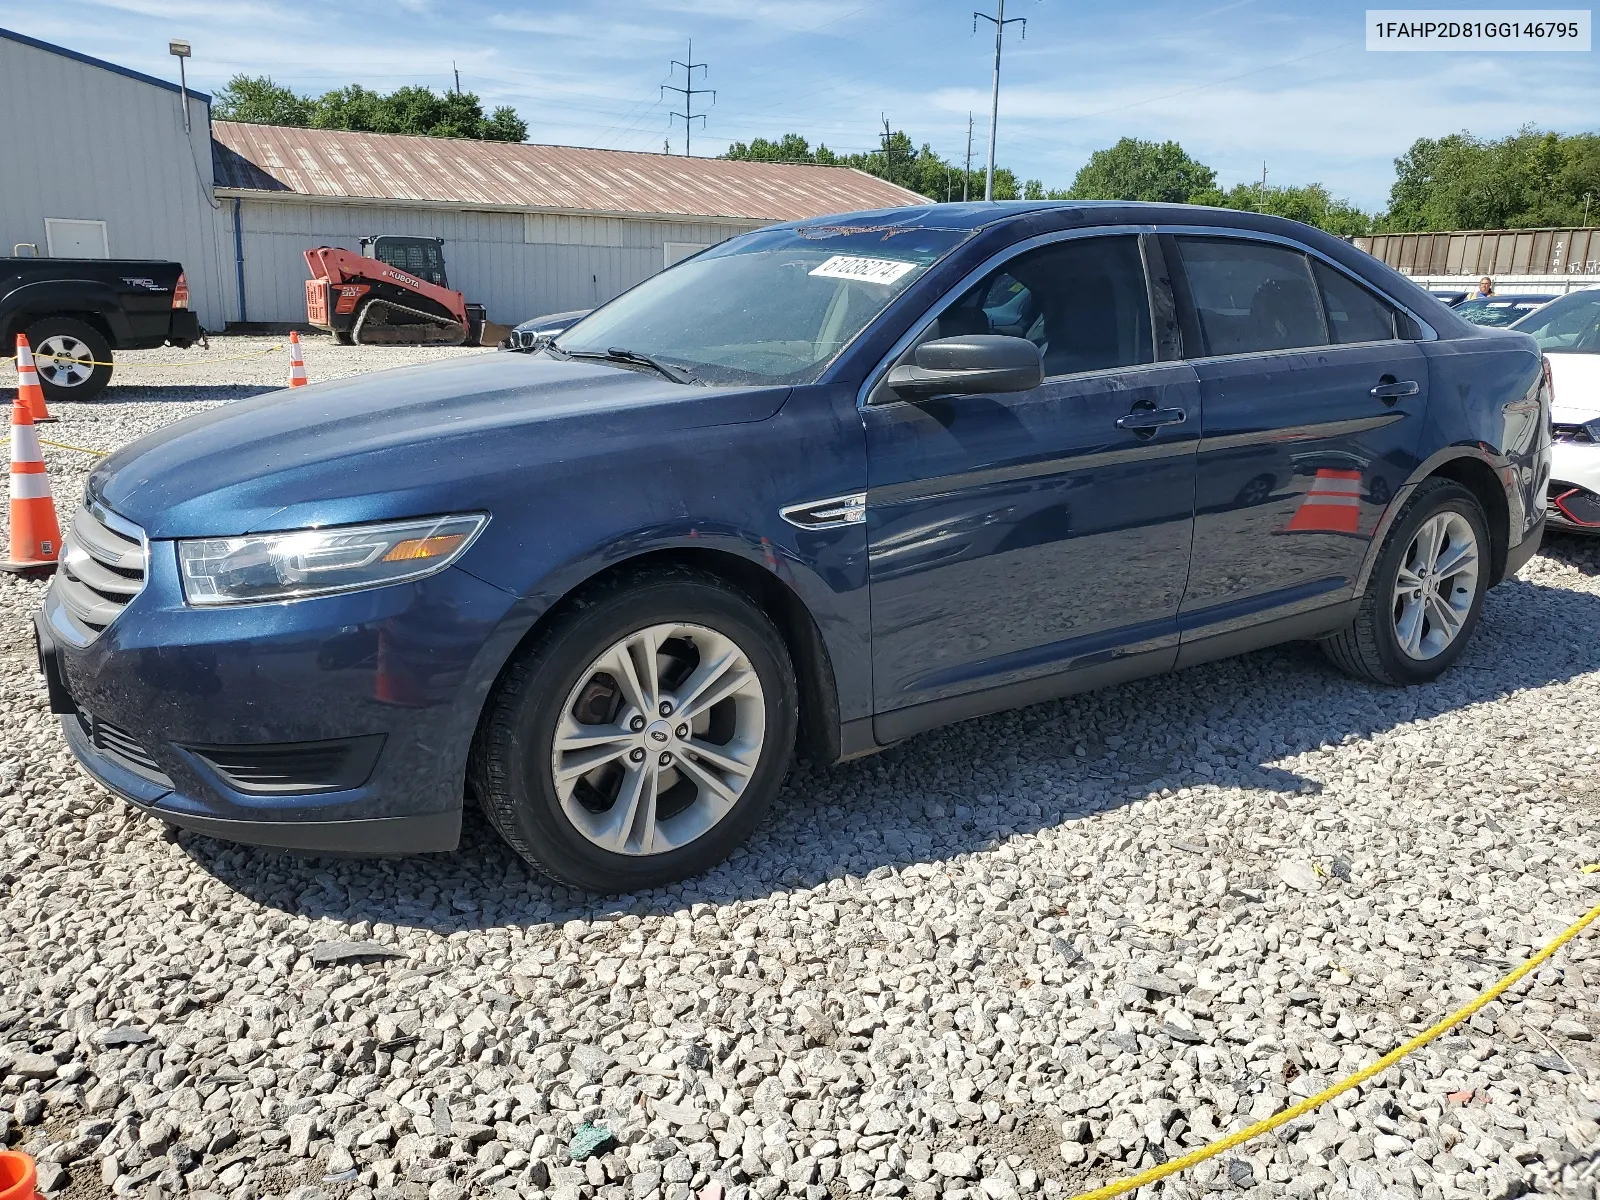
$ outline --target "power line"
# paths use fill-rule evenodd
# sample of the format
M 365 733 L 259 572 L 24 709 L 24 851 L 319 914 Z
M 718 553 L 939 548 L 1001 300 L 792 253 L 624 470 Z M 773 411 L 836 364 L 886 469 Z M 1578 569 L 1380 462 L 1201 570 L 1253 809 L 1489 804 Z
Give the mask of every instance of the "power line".
M 702 120 L 702 127 L 705 128 L 706 115 L 693 113 L 693 96 L 700 94 L 711 94 L 713 104 L 716 99 L 716 92 L 712 89 L 694 89 L 692 72 L 696 69 L 706 70 L 706 64 L 693 62 L 692 38 L 689 42 L 688 62 L 672 60 L 671 67 L 684 67 L 686 78 L 685 86 L 681 88 L 670 84 L 660 84 L 662 93 L 668 90 L 681 94 L 684 99 L 685 111 L 681 113 L 675 112 L 669 113 L 669 123 L 674 118 L 682 118 L 685 122 L 685 157 L 690 156 L 690 132 L 693 120 L 697 118 Z

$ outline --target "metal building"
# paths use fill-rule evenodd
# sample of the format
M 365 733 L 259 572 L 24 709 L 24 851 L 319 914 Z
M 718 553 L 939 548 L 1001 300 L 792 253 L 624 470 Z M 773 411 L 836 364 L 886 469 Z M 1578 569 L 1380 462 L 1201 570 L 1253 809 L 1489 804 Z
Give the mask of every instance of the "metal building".
M 363 234 L 392 233 L 442 236 L 450 282 L 502 323 L 597 304 L 702 247 L 764 224 L 852 210 L 924 203 L 926 198 L 861 172 L 842 168 L 745 162 L 569 147 L 247 125 L 211 120 L 209 96 L 188 92 L 188 129 L 178 85 L 0 28 L 0 126 L 29 134 L 10 139 L 0 180 L 0 253 L 21 242 L 43 255 L 175 259 L 186 267 L 193 305 L 204 327 L 215 332 L 234 322 L 304 322 L 305 248 L 330 244 L 357 250 Z
M 193 305 L 204 327 L 221 330 L 232 306 L 234 289 L 220 202 L 213 191 L 209 96 L 189 91 L 187 133 L 180 86 L 0 28 L 0 125 L 9 131 L 0 178 L 0 254 L 35 252 L 56 257 L 153 258 L 183 262 Z
M 234 319 L 279 322 L 304 319 L 305 248 L 333 244 L 357 251 L 362 234 L 391 233 L 442 237 L 450 283 L 504 324 L 552 312 L 592 307 L 702 247 L 765 224 L 844 211 L 928 202 L 924 197 L 857 170 L 802 165 L 746 162 L 558 146 L 252 125 L 219 121 L 214 124 L 217 194 L 226 207 L 245 303 Z

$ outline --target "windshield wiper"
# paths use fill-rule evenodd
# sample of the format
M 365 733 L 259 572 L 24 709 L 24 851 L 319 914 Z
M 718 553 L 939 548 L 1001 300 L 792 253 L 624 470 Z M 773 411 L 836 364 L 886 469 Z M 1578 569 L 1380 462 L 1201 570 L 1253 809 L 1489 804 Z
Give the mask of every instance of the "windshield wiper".
M 674 367 L 646 353 L 621 347 L 611 347 L 604 351 L 563 351 L 570 357 L 622 362 L 647 366 L 671 381 L 681 384 L 692 384 L 696 382 L 693 376 L 679 368 Z

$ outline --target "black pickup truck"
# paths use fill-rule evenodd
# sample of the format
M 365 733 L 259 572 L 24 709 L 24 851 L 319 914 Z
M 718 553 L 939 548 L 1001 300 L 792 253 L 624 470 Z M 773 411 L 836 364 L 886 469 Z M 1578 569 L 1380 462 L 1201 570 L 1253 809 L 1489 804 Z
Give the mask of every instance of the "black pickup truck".
M 186 347 L 203 336 L 196 316 L 188 307 L 188 287 L 181 263 L 162 261 L 0 257 L 0 353 L 11 354 L 17 334 L 25 334 L 36 360 L 46 400 L 86 400 L 100 392 L 112 378 L 112 350 L 149 348 L 167 344 Z

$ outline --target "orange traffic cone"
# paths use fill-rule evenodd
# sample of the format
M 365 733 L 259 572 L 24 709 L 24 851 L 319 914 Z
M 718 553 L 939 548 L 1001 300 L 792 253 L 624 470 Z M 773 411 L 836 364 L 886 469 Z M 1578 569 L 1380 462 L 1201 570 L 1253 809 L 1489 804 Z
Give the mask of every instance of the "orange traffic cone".
M 288 385 L 290 388 L 306 386 L 308 384 L 299 336 L 297 331 L 291 331 L 289 337 L 290 372 Z
M 28 407 L 34 424 L 55 421 L 48 411 L 31 349 L 25 335 L 18 333 L 16 337 L 16 353 L 19 397 Z
M 56 569 L 60 546 L 59 526 L 40 444 L 28 406 L 20 393 L 12 405 L 10 496 L 10 560 L 0 565 L 5 571 L 36 576 L 51 574 Z
M 38 1200 L 36 1167 L 33 1159 L 28 1155 L 19 1151 L 0 1150 L 0 1200 Z
M 1299 507 L 1287 527 L 1287 532 L 1328 532 L 1354 534 L 1358 532 L 1360 518 L 1361 472 L 1318 468 L 1311 487 L 1305 494 Z

